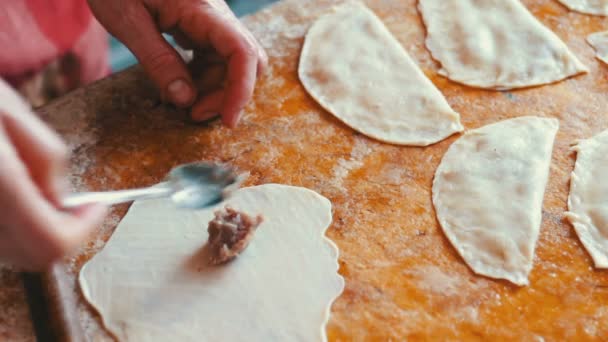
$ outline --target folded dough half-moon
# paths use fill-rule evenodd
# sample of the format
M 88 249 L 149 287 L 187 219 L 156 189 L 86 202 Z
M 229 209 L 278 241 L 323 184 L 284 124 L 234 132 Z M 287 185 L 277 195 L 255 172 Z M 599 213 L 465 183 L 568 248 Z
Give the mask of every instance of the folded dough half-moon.
M 308 93 L 323 107 L 347 125 L 363 134 L 381 141 L 395 144 L 423 146 L 437 142 L 455 133 L 463 130 L 458 113 L 452 110 L 443 96 L 418 67 L 381 21 L 361 3 L 346 3 L 318 19 L 308 31 L 301 54 L 298 73 L 301 81 Z
M 569 50 L 559 37 L 543 25 L 517 0 L 419 0 L 419 6 L 427 31 L 426 45 L 435 59 L 441 63 L 440 74 L 460 83 L 476 87 L 500 90 L 534 86 L 555 82 L 588 70 Z
M 580 141 L 573 149 L 577 152 L 577 158 L 574 170 L 571 176 L 570 191 L 568 202 L 569 211 L 566 215 L 567 219 L 572 223 L 579 238 L 593 259 L 596 267 L 601 268 L 608 268 L 608 182 L 605 182 L 608 178 L 608 129 L 589 139 Z
M 542 204 L 549 171 L 553 142 L 559 125 L 558 120 L 554 119 L 527 116 L 502 121 L 467 132 L 452 144 L 444 156 L 436 172 L 433 184 L 433 201 L 439 222 L 451 243 L 475 273 L 490 277 L 506 279 L 518 285 L 528 285 L 527 276 L 532 267 L 533 255 L 541 224 Z
M 601 32 L 596 32 L 588 35 L 586 39 L 589 45 L 591 45 L 595 51 L 595 56 L 604 63 L 608 64 L 608 31 L 603 31 Z
M 579 12 L 585 14 L 604 16 L 608 16 L 608 0 L 557 0 L 571 10 Z

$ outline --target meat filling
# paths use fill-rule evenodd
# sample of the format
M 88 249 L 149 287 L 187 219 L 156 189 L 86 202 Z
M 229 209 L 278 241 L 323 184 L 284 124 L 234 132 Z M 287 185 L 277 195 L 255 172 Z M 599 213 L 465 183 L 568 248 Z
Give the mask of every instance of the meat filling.
M 209 238 L 208 243 L 211 250 L 210 264 L 217 265 L 225 263 L 233 259 L 247 247 L 252 238 L 257 227 L 262 223 L 263 219 L 260 215 L 253 217 L 229 207 L 223 209 L 215 212 L 215 218 L 209 222 L 208 228 Z

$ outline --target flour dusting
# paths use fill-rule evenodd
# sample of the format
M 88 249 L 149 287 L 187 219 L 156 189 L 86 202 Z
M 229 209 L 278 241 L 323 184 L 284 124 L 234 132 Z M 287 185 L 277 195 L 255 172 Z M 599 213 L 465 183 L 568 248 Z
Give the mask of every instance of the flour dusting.
M 420 287 L 430 291 L 434 293 L 449 296 L 458 295 L 461 287 L 465 285 L 463 279 L 457 276 L 449 275 L 444 272 L 438 267 L 432 266 L 421 268 L 419 268 L 411 272 L 414 276 L 415 275 Z
M 333 177 L 331 183 L 340 190 L 344 190 L 343 182 L 345 178 L 347 178 L 351 171 L 358 169 L 364 165 L 363 159 L 373 151 L 368 145 L 364 138 L 356 137 L 352 150 L 351 150 L 349 158 L 339 158 L 336 165 L 333 169 L 332 172 Z

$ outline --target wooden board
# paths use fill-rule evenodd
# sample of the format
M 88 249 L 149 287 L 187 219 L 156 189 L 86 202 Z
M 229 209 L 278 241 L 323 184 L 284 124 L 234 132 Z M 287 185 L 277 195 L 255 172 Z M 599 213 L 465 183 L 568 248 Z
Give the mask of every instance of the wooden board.
M 324 0 L 311 1 L 287 0 L 246 19 L 246 23 L 269 51 L 271 68 L 257 86 L 254 102 L 248 107 L 242 125 L 232 131 L 215 122 L 206 126 L 189 123 L 187 114 L 159 104 L 154 91 L 139 70 L 131 70 L 75 92 L 43 108 L 40 113 L 68 140 L 73 150 L 72 182 L 78 190 L 105 190 L 149 185 L 159 181 L 174 164 L 203 160 L 227 162 L 251 174 L 248 184 L 281 183 L 307 187 L 327 196 L 333 203 L 334 221 L 327 234 L 340 247 L 340 272 L 346 279 L 346 290 L 333 306 L 328 329 L 329 340 L 517 340 L 608 340 L 608 273 L 595 270 L 570 225 L 564 221 L 569 178 L 575 159 L 568 147 L 576 139 L 589 137 L 608 127 L 608 67 L 599 63 L 583 38 L 591 32 L 608 29 L 606 20 L 569 12 L 554 0 L 531 0 L 523 1 L 537 18 L 559 35 L 592 72 L 549 86 L 509 92 L 483 91 L 460 86 L 437 75 L 438 67 L 424 47 L 424 30 L 414 0 L 367 1 L 461 116 L 465 127 L 470 129 L 511 117 L 535 115 L 559 118 L 560 122 L 544 204 L 542 227 L 528 287 L 522 287 L 473 275 L 446 239 L 436 221 L 431 201 L 431 181 L 441 158 L 455 137 L 427 148 L 398 147 L 377 142 L 355 133 L 322 109 L 305 92 L 297 77 L 297 63 L 305 32 L 313 20 L 338 1 Z M 107 338 L 98 318 L 82 300 L 74 279 L 80 267 L 102 247 L 128 206 L 118 206 L 91 242 L 76 256 L 66 261 L 63 275 L 49 275 L 48 282 L 64 284 L 61 292 L 50 290 L 51 296 L 63 305 L 64 316 L 91 341 Z

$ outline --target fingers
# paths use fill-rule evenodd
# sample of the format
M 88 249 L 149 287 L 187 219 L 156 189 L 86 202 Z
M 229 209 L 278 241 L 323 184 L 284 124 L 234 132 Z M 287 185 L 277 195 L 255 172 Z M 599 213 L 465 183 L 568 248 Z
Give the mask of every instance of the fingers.
M 220 115 L 220 114 L 225 96 L 225 90 L 218 90 L 207 95 L 202 99 L 195 104 L 192 109 L 192 118 L 197 121 L 206 121 L 214 118 Z
M 174 39 L 177 44 L 182 48 L 188 50 L 193 50 L 197 48 L 197 46 L 185 35 L 180 31 L 178 30 L 170 30 L 170 32 L 169 32 Z
M 228 127 L 235 127 L 240 119 L 241 112 L 253 95 L 254 87 L 256 79 L 258 61 L 253 56 L 252 51 L 245 49 L 241 50 L 237 50 L 230 58 L 228 66 L 228 70 L 227 81 L 222 111 L 222 120 Z
M 222 0 L 162 1 L 158 0 L 136 1 L 119 1 L 87 0 L 99 20 L 109 31 L 126 44 L 137 57 L 148 74 L 161 90 L 162 97 L 181 107 L 186 107 L 193 104 L 197 96 L 197 90 L 183 62 L 176 51 L 162 38 L 158 28 L 171 32 L 179 45 L 197 50 L 212 47 L 224 58 L 229 69 L 222 103 L 218 111 L 226 124 L 232 127 L 236 125 L 243 109 L 252 96 L 257 74 L 261 74 L 267 65 L 268 57 L 264 51 L 251 34 L 238 20 Z M 204 105 L 217 102 L 217 97 L 208 100 L 204 97 L 198 100 L 197 112 L 193 112 L 193 117 L 200 117 L 204 113 L 217 110 L 214 108 L 204 108 Z
M 215 61 L 207 56 L 201 56 L 195 52 L 193 63 L 191 63 L 190 67 L 193 77 L 195 77 L 195 84 L 200 94 L 207 94 L 222 87 L 223 84 L 226 77 L 226 66 L 224 63 Z
M 47 200 L 57 204 L 61 195 L 66 192 L 67 187 L 64 183 L 63 178 L 67 161 L 67 150 L 63 143 L 50 130 L 43 126 L 35 115 L 22 113 L 19 117 L 5 115 L 5 116 L 0 115 L 7 134 L 18 154 L 20 158 L 26 166 L 31 177 L 34 182 L 43 194 Z
M 268 63 L 268 56 L 266 52 L 260 44 L 254 37 L 247 29 L 243 27 L 245 33 L 247 37 L 251 44 L 255 46 L 258 58 L 257 71 L 257 76 L 263 75 L 267 67 Z
M 53 187 L 61 183 L 61 172 L 66 159 L 66 149 L 57 136 L 38 119 L 2 81 L 0 81 L 0 242 L 0 255 L 22 266 L 39 269 L 68 252 L 78 245 L 103 217 L 104 208 L 96 207 L 82 208 L 72 213 L 59 212 L 53 202 L 58 202 L 59 194 Z
M 49 201 L 56 201 L 65 187 L 62 180 L 63 171 L 67 162 L 67 149 L 61 140 L 52 130 L 48 129 L 40 119 L 31 112 L 29 108 L 8 85 L 0 81 L 0 125 L 5 126 L 5 131 L 28 170 L 33 180 Z
M 193 85 L 192 80 L 184 62 L 175 49 L 163 38 L 147 8 L 140 1 L 131 1 L 119 2 L 121 8 L 111 8 L 116 5 L 114 1 L 107 5 L 100 1 L 89 1 L 93 10 L 98 18 L 107 29 L 119 39 L 133 52 L 148 75 L 160 90 L 163 100 L 169 101 L 180 107 L 188 107 L 193 103 L 196 97 L 196 91 Z
M 258 44 L 256 44 L 258 47 L 258 51 L 259 59 L 257 69 L 257 75 L 258 77 L 264 75 L 268 67 L 269 59 L 267 54 L 265 50 Z
M 68 253 L 78 246 L 101 221 L 106 210 L 102 207 L 96 206 L 81 208 L 75 213 L 65 213 L 57 210 L 54 205 L 47 201 L 29 177 L 29 172 L 10 142 L 7 138 L 6 131 L 3 127 L 0 131 L 0 158 L 3 162 L 0 171 L 0 225 L 3 229 L 2 238 L 10 237 L 14 242 L 15 249 L 10 253 L 14 260 L 21 266 L 33 269 L 40 269 Z
M 234 16 L 231 12 L 215 2 L 210 2 L 199 6 L 184 14 L 179 23 L 179 27 L 195 44 L 203 44 L 210 42 L 217 52 L 228 60 L 227 82 L 225 86 L 224 96 L 220 110 L 223 122 L 230 127 L 236 126 L 242 110 L 252 96 L 258 70 L 263 68 L 267 61 L 267 57 L 251 35 Z M 212 108 L 203 108 L 202 104 L 197 106 L 200 112 L 208 112 Z M 203 98 L 202 102 L 207 102 Z

